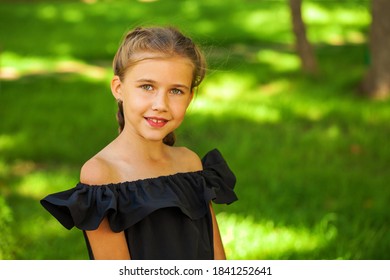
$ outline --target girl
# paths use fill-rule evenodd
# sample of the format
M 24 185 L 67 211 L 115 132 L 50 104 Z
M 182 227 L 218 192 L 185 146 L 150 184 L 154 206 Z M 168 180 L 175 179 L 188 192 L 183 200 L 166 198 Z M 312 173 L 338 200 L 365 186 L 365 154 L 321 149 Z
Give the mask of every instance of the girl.
M 69 229 L 75 226 L 83 231 L 89 253 L 90 259 L 226 259 L 214 213 L 210 201 L 228 204 L 238 199 L 233 191 L 235 183 L 235 177 L 228 167 L 218 150 L 211 150 L 201 161 L 195 153 L 184 147 L 174 147 L 175 138 L 173 132 L 182 122 L 195 90 L 204 78 L 206 67 L 204 57 L 194 43 L 174 28 L 153 27 L 155 28 L 137 28 L 126 35 L 113 60 L 114 77 L 111 82 L 111 90 L 118 103 L 119 110 L 117 116 L 120 127 L 119 136 L 84 164 L 81 170 L 80 181 L 74 188 L 47 196 L 40 202 L 62 225 Z

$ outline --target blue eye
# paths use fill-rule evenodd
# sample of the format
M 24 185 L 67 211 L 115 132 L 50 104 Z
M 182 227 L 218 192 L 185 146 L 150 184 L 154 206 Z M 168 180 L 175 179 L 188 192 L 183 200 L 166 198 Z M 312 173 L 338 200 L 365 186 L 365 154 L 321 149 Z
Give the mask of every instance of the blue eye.
M 171 93 L 181 95 L 179 94 L 183 94 L 183 91 L 179 89 L 175 88 L 171 90 Z
M 153 90 L 153 86 L 148 84 L 144 84 L 146 85 L 142 85 L 139 87 L 147 91 L 152 91 Z

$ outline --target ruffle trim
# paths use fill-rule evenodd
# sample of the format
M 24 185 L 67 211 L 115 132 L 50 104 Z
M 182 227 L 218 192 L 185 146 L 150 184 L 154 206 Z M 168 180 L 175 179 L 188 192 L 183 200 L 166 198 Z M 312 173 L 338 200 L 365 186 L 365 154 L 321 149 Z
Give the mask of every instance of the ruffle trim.
M 108 218 L 109 225 L 114 232 L 120 232 L 142 220 L 151 213 L 161 208 L 178 207 L 185 215 L 194 220 L 204 217 L 208 210 L 208 202 L 212 200 L 216 203 L 223 204 L 229 204 L 235 201 L 237 197 L 233 190 L 236 182 L 236 178 L 218 150 L 214 149 L 206 154 L 202 160 L 203 170 L 194 172 L 181 173 L 136 181 L 94 186 L 78 183 L 74 188 L 49 195 L 40 201 L 42 206 L 48 211 L 66 228 L 70 229 L 74 226 L 82 230 L 94 230 L 99 226 L 104 217 Z

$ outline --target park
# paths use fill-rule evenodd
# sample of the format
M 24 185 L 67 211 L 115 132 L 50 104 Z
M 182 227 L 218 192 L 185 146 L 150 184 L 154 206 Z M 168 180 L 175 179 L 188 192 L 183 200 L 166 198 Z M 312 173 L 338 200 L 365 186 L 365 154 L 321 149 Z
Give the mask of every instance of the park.
M 237 178 L 235 190 L 239 200 L 231 205 L 214 205 L 228 259 L 236 260 L 347 259 L 390 259 L 390 187 L 390 98 L 374 98 L 361 92 L 361 84 L 373 60 L 369 45 L 371 16 L 370 0 L 329 1 L 302 0 L 302 12 L 307 36 L 317 61 L 318 72 L 314 74 L 304 72 L 296 47 L 288 0 L 235 0 L 131 1 L 90 0 L 52 1 L 36 0 L 32 1 L 0 1 L 0 259 L 33 260 L 79 260 L 88 259 L 82 234 L 78 229 L 66 230 L 38 203 L 46 194 L 70 188 L 77 184 L 81 165 L 118 134 L 115 100 L 110 92 L 111 65 L 116 49 L 127 30 L 137 26 L 172 25 L 192 37 L 202 47 L 208 62 L 207 74 L 190 106 L 184 123 L 176 133 L 178 146 L 187 146 L 201 157 L 208 151 L 216 147 L 222 152 Z

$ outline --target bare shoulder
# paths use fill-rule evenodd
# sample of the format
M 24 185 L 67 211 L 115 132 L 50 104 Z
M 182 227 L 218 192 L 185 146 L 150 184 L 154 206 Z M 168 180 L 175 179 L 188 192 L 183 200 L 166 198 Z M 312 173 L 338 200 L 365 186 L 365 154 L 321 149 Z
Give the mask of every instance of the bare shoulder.
M 198 171 L 203 169 L 201 160 L 197 154 L 191 150 L 185 147 L 175 147 L 177 156 L 178 156 L 178 160 L 177 161 L 179 162 L 189 170 L 187 171 Z
M 85 163 L 82 167 L 80 173 L 80 182 L 85 184 L 92 185 L 99 185 L 111 183 L 112 179 L 112 168 L 108 162 L 102 157 L 98 156 L 94 156 Z

